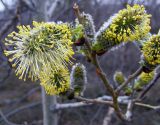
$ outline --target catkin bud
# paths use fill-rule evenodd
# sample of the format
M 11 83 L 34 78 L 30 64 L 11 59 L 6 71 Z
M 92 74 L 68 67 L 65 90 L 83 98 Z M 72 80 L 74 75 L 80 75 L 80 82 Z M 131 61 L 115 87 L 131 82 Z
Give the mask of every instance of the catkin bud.
M 114 75 L 114 80 L 117 84 L 122 85 L 125 81 L 126 79 L 122 72 L 118 71 L 116 71 Z M 123 88 L 123 91 L 125 95 L 129 96 L 132 92 L 132 88 L 129 86 L 127 86 Z
M 116 71 L 114 75 L 114 81 L 120 85 L 125 82 L 125 78 L 122 72 L 118 71 Z
M 134 89 L 138 91 L 142 90 L 144 86 L 151 82 L 151 81 L 154 77 L 155 76 L 155 72 L 153 71 L 149 73 L 142 72 L 139 77 L 135 80 Z
M 93 38 L 95 34 L 95 27 L 92 16 L 90 14 L 82 13 L 82 17 L 83 21 L 82 19 L 82 24 L 84 28 L 85 33 L 88 37 Z
M 72 67 L 71 76 L 70 75 L 71 81 L 71 87 L 74 91 L 75 95 L 79 96 L 79 95 L 83 96 L 83 93 L 86 87 L 87 82 L 86 71 L 86 70 L 83 64 L 78 63 L 76 64 Z

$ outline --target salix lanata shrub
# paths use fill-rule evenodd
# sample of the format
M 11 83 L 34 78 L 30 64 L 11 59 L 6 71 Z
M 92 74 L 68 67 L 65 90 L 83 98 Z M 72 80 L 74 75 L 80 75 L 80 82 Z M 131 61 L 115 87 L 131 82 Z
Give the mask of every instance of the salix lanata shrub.
M 47 94 L 54 95 L 70 95 L 69 92 L 75 96 L 83 96 L 83 93 L 86 88 L 87 78 L 87 72 L 85 66 L 79 62 L 74 65 L 75 60 L 73 56 L 77 50 L 86 57 L 89 62 L 93 64 L 96 68 L 96 72 L 103 82 L 105 86 L 112 96 L 113 100 L 113 106 L 119 117 L 122 118 L 121 112 L 117 103 L 118 93 L 119 95 L 119 90 L 122 90 L 124 94 L 128 96 L 143 89 L 147 84 L 153 80 L 156 73 L 155 69 L 160 63 L 160 33 L 152 35 L 150 32 L 150 19 L 151 15 L 147 13 L 144 6 L 135 4 L 137 5 L 132 6 L 128 5 L 125 9 L 120 10 L 120 11 L 109 18 L 109 20 L 104 23 L 100 29 L 96 33 L 93 18 L 90 14 L 81 13 L 76 9 L 77 18 L 74 22 L 76 23 L 69 23 L 57 22 L 59 23 L 51 22 L 33 22 L 33 26 L 18 26 L 18 32 L 11 32 L 5 40 L 5 44 L 7 49 L 4 52 L 9 59 L 15 69 L 16 75 L 18 75 L 20 79 L 24 79 L 25 80 L 29 78 L 32 80 L 40 80 L 40 85 L 44 87 Z M 141 58 L 140 63 L 142 68 L 141 68 L 128 80 L 126 76 L 120 71 L 115 72 L 114 79 L 118 86 L 116 90 L 110 85 L 98 62 L 97 55 L 102 55 L 106 52 L 119 46 L 120 47 L 127 42 L 135 42 L 139 45 L 141 52 Z M 135 78 L 134 83 L 129 81 L 133 78 Z M 74 51 L 72 46 L 76 46 L 76 50 Z M 71 65 L 72 67 L 71 71 L 69 70 Z M 93 103 L 96 100 L 92 100 Z

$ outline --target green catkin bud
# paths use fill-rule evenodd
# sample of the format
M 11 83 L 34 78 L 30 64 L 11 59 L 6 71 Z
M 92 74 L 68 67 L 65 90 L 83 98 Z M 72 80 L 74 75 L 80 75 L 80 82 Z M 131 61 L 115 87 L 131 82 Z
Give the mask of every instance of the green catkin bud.
M 76 21 L 75 26 L 72 26 L 71 31 L 72 37 L 72 41 L 74 41 L 74 44 L 77 46 L 84 45 L 82 43 L 78 42 L 76 41 L 78 41 L 83 38 L 84 38 L 84 29 L 81 23 L 80 25 L 77 21 L 76 19 L 75 23 Z
M 131 95 L 131 94 L 133 91 L 131 87 L 132 86 L 128 86 L 124 88 L 124 94 L 128 96 Z
M 116 71 L 114 75 L 114 81 L 120 85 L 124 83 L 125 82 L 125 78 L 122 72 L 118 71 Z
M 86 70 L 83 64 L 78 63 L 76 64 L 72 67 L 71 76 L 70 75 L 71 81 L 71 88 L 73 89 L 76 96 L 83 96 L 83 93 L 86 87 L 87 82 L 86 71 Z
M 118 84 L 120 85 L 124 83 L 126 79 L 122 72 L 118 71 L 116 71 L 114 75 L 114 81 Z M 132 93 L 132 88 L 130 86 L 126 86 L 123 90 L 124 94 L 128 96 Z
M 155 72 L 153 71 L 149 73 L 142 72 L 139 77 L 135 80 L 134 89 L 138 91 L 142 90 L 144 86 L 145 86 L 152 81 L 155 75 Z
M 82 20 L 83 18 L 82 23 L 82 24 L 84 28 L 85 34 L 90 38 L 94 38 L 95 32 L 95 27 L 92 16 L 89 14 L 87 14 L 83 12 L 82 15 Z
M 150 25 L 149 27 L 150 21 L 150 15 L 147 14 L 144 7 L 145 6 L 135 5 L 132 7 L 128 5 L 126 9 L 121 10 L 116 14 L 109 19 L 108 22 L 104 23 L 104 24 L 99 30 L 96 34 L 96 41 L 93 46 L 92 49 L 98 53 L 106 52 L 107 51 L 113 47 L 114 47 L 121 44 L 121 43 L 125 43 L 129 41 L 135 41 L 139 40 L 143 38 L 148 34 L 150 30 Z

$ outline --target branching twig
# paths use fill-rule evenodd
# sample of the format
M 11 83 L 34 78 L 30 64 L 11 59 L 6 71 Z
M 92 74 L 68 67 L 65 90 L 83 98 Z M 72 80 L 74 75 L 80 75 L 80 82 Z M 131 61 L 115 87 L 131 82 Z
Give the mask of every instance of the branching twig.
M 143 69 L 143 67 L 140 67 L 136 72 L 129 76 L 127 80 L 121 85 L 116 89 L 117 94 L 118 93 L 128 84 L 134 79 L 142 73 Z
M 87 35 L 85 35 L 86 41 L 85 40 L 85 45 L 86 45 L 90 53 L 92 62 L 95 66 L 96 68 L 96 70 L 99 76 L 103 82 L 106 88 L 112 96 L 113 98 L 113 106 L 116 112 L 120 119 L 124 120 L 125 118 L 125 117 L 122 113 L 119 107 L 117 99 L 118 96 L 111 85 L 110 86 L 108 79 L 107 81 L 106 75 L 101 68 L 97 59 L 97 56 L 95 52 L 91 50 L 91 48 L 89 42 L 89 37 L 88 39 Z M 73 7 L 75 14 L 77 17 L 80 23 L 83 25 L 83 17 L 79 10 L 79 6 L 75 3 Z

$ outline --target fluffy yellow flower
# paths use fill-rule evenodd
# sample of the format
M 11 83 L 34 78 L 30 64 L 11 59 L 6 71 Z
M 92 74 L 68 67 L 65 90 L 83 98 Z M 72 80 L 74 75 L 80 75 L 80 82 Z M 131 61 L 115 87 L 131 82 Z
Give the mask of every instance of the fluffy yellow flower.
M 13 63 L 13 67 L 17 67 L 15 71 L 17 75 L 20 75 L 19 79 L 23 79 L 25 80 L 27 76 L 33 80 L 36 80 L 42 68 L 48 68 L 47 65 L 52 65 L 56 71 L 56 68 L 57 70 L 59 66 L 64 65 L 67 69 L 67 63 L 71 63 L 70 59 L 74 53 L 72 47 L 72 43 L 71 39 L 72 39 L 70 28 L 68 24 L 64 23 L 57 23 L 59 24 L 53 23 L 43 23 L 33 22 L 33 29 L 29 26 L 18 26 L 18 33 L 14 32 L 8 35 L 8 36 L 5 41 L 5 45 L 6 45 L 8 49 L 3 52 L 8 56 L 9 56 L 9 61 Z
M 144 7 L 145 6 L 135 5 L 132 7 L 128 5 L 126 9 L 121 10 L 116 14 L 109 19 L 108 22 L 104 23 L 104 24 L 97 33 L 96 36 L 97 40 L 93 46 L 93 50 L 98 51 L 96 52 L 106 51 L 112 47 L 121 43 L 124 42 L 139 40 L 146 36 L 150 30 L 150 15 L 147 14 Z
M 145 61 L 149 64 L 155 66 L 160 64 L 160 35 L 153 35 L 149 40 L 145 42 L 143 46 L 142 51 L 144 58 Z
M 55 69 L 51 68 L 47 70 L 43 70 L 40 74 L 39 79 L 40 77 L 41 86 L 43 86 L 47 94 L 52 95 L 58 95 L 67 91 L 70 87 L 70 78 L 69 71 L 67 70 L 63 67 L 59 67 L 59 69 L 57 70 L 53 70 Z

